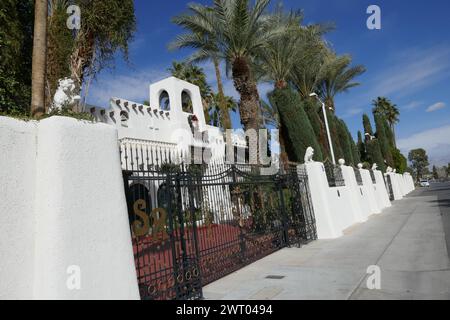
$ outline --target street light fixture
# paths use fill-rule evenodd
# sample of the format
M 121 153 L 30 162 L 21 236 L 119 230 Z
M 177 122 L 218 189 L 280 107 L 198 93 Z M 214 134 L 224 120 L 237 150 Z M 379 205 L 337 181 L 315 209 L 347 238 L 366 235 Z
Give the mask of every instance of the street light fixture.
M 316 93 L 312 93 L 311 92 L 310 97 L 314 97 L 322 104 L 322 108 L 324 116 L 325 124 L 331 153 L 332 157 L 333 164 L 336 165 L 336 161 L 334 153 L 334 150 L 331 138 L 327 116 L 325 104 L 319 97 Z

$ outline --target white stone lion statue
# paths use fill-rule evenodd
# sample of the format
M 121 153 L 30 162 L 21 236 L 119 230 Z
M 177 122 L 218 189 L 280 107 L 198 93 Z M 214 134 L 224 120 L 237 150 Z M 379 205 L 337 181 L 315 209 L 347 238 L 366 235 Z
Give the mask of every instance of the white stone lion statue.
M 305 164 L 309 163 L 313 163 L 314 162 L 313 158 L 314 154 L 314 149 L 312 147 L 308 147 L 306 151 L 305 157 L 304 160 Z
M 339 159 L 338 162 L 340 166 L 344 166 L 346 162 L 344 159 Z
M 386 173 L 392 173 L 393 171 L 393 170 L 390 166 L 386 169 Z
M 52 107 L 50 111 L 56 110 L 60 110 L 63 108 L 71 108 L 77 104 L 81 99 L 79 95 L 75 93 L 76 86 L 73 80 L 69 78 L 59 79 L 59 86 L 55 94 L 53 101 Z
M 374 171 L 377 170 L 378 166 L 375 162 L 372 167 L 373 172 Z
M 364 167 L 362 163 L 359 163 L 357 166 L 359 170 L 360 168 L 360 170 L 364 168 L 362 167 Z

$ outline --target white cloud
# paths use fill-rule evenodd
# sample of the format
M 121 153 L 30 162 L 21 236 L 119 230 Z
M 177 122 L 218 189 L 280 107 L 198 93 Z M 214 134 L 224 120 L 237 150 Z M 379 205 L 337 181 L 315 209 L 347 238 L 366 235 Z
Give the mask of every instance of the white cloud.
M 357 108 L 351 108 L 347 110 L 343 117 L 346 118 L 347 118 L 362 114 L 364 110 L 365 109 L 361 108 L 355 107 Z
M 427 108 L 426 112 L 430 113 L 433 112 L 440 110 L 446 107 L 446 104 L 442 102 L 437 102 L 439 103 L 436 103 L 432 105 Z
M 420 88 L 424 88 L 429 86 L 445 77 L 449 75 L 450 71 L 450 47 L 441 45 L 423 49 L 411 49 L 398 53 L 390 64 L 388 69 L 377 76 L 375 80 L 376 85 L 372 90 L 376 96 L 395 94 L 401 96 Z
M 417 108 L 421 106 L 422 104 L 422 103 L 417 101 L 413 101 L 407 104 L 401 105 L 401 107 L 400 108 L 404 110 L 412 110 Z
M 353 104 L 355 110 L 359 109 L 366 110 L 371 104 L 373 100 L 380 96 L 386 96 L 397 100 L 412 93 L 416 93 L 429 87 L 438 82 L 450 77 L 450 45 L 436 45 L 438 46 L 423 48 L 412 48 L 396 53 L 384 62 L 379 70 L 369 69 L 365 75 L 368 80 L 363 82 L 360 93 L 349 96 L 349 98 L 341 98 L 341 105 L 348 103 Z M 402 108 L 406 110 L 411 110 L 420 106 L 420 102 L 414 101 Z
M 415 134 L 407 138 L 398 140 L 398 145 L 402 152 L 406 155 L 413 149 L 422 148 L 426 150 L 432 165 L 445 165 L 450 162 L 450 124 L 442 127 L 428 130 Z
M 137 72 L 129 71 L 129 74 L 125 75 L 124 74 L 118 75 L 107 73 L 100 76 L 91 86 L 87 100 L 89 104 L 106 107 L 111 97 L 117 97 L 136 102 L 142 102 L 149 99 L 149 85 L 164 78 L 169 75 L 167 71 L 164 71 L 150 68 Z

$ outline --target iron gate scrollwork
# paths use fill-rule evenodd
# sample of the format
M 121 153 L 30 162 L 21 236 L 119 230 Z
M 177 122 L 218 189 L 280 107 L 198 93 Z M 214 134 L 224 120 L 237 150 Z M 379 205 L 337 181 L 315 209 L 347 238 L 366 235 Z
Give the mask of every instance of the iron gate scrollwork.
M 300 246 L 317 238 L 314 214 L 311 204 L 306 173 L 296 167 L 285 172 L 269 176 L 259 175 L 254 167 L 219 164 L 206 166 L 173 166 L 152 171 L 124 171 L 124 177 L 137 274 L 142 298 L 157 300 L 177 299 L 182 300 L 202 298 L 202 287 L 270 254 L 287 246 Z

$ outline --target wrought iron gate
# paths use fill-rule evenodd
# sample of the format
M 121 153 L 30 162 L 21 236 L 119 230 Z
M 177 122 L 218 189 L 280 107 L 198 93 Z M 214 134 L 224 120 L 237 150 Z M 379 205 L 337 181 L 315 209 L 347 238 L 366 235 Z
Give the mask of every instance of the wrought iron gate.
M 170 165 L 150 171 L 124 171 L 124 180 L 129 210 L 129 217 L 132 235 L 136 266 L 142 299 L 202 299 L 202 286 L 221 278 L 286 246 L 301 245 L 317 238 L 314 215 L 310 200 L 306 173 L 293 168 L 282 174 L 267 176 L 256 174 L 253 167 L 222 165 L 212 166 L 193 166 L 187 167 Z
M 395 199 L 394 193 L 393 189 L 391 176 L 388 174 L 387 176 L 386 174 L 387 183 L 387 187 L 389 195 L 390 201 L 394 201 Z

